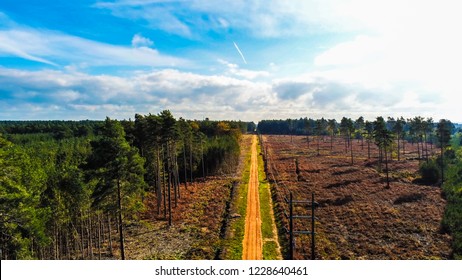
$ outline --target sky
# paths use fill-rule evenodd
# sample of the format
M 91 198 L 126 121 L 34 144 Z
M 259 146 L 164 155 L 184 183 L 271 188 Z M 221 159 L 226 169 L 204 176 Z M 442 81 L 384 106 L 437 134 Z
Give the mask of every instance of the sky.
M 364 117 L 372 120 L 378 116 L 407 117 L 421 116 L 462 122 L 462 92 L 461 81 L 462 53 L 462 2 L 446 0 L 433 1 L 311 0 L 242 0 L 226 1 L 196 0 L 82 0 L 78 1 L 0 0 L 0 120 L 60 120 L 103 119 L 107 116 L 116 119 L 133 119 L 135 114 L 157 113 L 168 108 L 176 118 L 257 121 L 264 119 L 321 118 Z

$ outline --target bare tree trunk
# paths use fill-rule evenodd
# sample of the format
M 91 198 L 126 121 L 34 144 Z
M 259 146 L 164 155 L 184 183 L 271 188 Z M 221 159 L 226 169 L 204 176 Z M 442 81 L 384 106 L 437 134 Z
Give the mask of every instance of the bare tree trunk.
M 85 259 L 85 254 L 84 237 L 84 222 L 83 215 L 82 211 L 80 211 L 81 225 L 81 231 L 80 236 L 81 242 L 82 258 L 83 259 Z
M 54 223 L 54 245 L 53 243 L 54 251 L 54 258 L 55 260 L 59 260 L 59 239 L 58 226 L 56 220 Z
M 187 190 L 188 185 L 187 182 L 188 181 L 187 176 L 187 172 L 186 161 L 187 163 L 186 156 L 186 142 L 184 142 L 183 145 L 183 156 L 184 172 L 184 181 L 185 189 Z
M 107 239 L 105 238 L 107 238 L 106 231 L 107 228 L 105 223 L 104 222 L 104 212 L 101 212 L 100 215 L 101 222 L 100 223 L 101 227 L 101 231 L 102 243 L 103 244 L 107 243 Z
M 444 146 L 445 145 L 441 144 L 441 187 L 443 186 L 444 182 Z M 440 143 L 443 143 L 442 138 Z
M 166 197 L 167 193 L 166 192 L 166 177 L 165 179 L 166 166 L 164 154 L 164 152 L 162 152 L 162 167 L 163 165 L 162 179 L 163 197 L 164 219 L 168 218 L 167 217 Z
M 65 252 L 67 255 L 67 260 L 71 260 L 71 244 L 70 240 L 69 227 L 67 227 L 67 228 L 64 235 L 65 241 L 64 239 L 65 247 Z
M 169 165 L 168 175 L 168 191 L 167 189 L 168 197 L 168 225 L 171 226 L 172 224 L 172 219 L 171 196 L 171 184 L 172 178 L 170 168 L 170 166 Z
M 431 133 L 430 136 L 430 140 L 431 138 L 430 142 L 430 146 L 431 156 L 433 155 L 433 145 L 434 137 L 432 137 Z
M 202 165 L 202 177 L 205 178 L 205 169 L 204 154 L 203 143 L 201 138 L 201 149 Z
M 424 134 L 425 148 L 425 157 L 428 164 L 429 161 L 428 148 L 427 137 L 426 133 Z
M 420 146 L 419 142 L 417 143 L 418 153 L 418 159 L 420 160 L 421 159 Z
M 317 135 L 317 154 L 319 157 L 320 153 L 320 137 L 321 136 Z
M 122 211 L 121 195 L 121 191 L 120 180 L 117 180 L 117 188 L 118 210 L 119 230 L 119 236 L 121 255 L 121 259 L 124 260 L 125 260 L 124 240 L 123 226 Z
M 113 256 L 113 246 L 112 241 L 111 224 L 111 219 L 109 211 L 107 214 L 108 227 L 109 241 L 109 250 L 110 256 Z
M 331 139 L 331 154 L 333 150 L 333 143 L 334 135 L 332 132 Z
M 370 141 L 369 138 L 367 142 L 368 146 L 368 159 L 372 158 L 371 157 L 371 155 L 370 151 L 371 153 L 370 148 Z
M 420 142 L 421 146 L 421 159 L 424 159 L 425 158 L 424 143 L 423 137 L 421 137 L 421 144 Z
M 190 181 L 191 185 L 193 182 L 193 165 L 192 148 L 192 142 L 191 138 L 188 140 L 190 141 L 189 144 L 189 160 L 190 162 L 189 166 L 190 170 Z
M 403 150 L 403 155 L 405 158 L 406 152 L 406 139 L 405 141 L 404 136 L 402 142 L 403 146 L 402 144 L 403 148 L 402 146 Z
M 93 247 L 92 230 L 92 225 L 91 212 L 89 212 L 88 223 L 87 231 L 88 237 L 88 245 L 90 257 L 90 259 L 93 259 Z
M 386 172 L 387 188 L 391 188 L 390 187 L 389 173 L 388 166 L 387 150 L 387 149 L 388 148 L 384 147 L 385 157 Z
M 97 216 L 98 222 L 97 220 L 98 225 L 97 230 L 97 234 L 98 240 L 97 238 L 98 252 L 98 259 L 101 260 L 101 242 L 102 244 L 101 237 L 101 224 L 100 213 L 98 213 Z
M 176 181 L 175 162 L 175 159 L 176 157 L 174 152 L 173 152 L 175 148 L 175 144 L 170 145 L 172 146 L 168 149 L 169 154 L 168 159 L 169 157 L 169 187 L 173 187 L 174 194 L 174 198 L 175 202 L 174 207 L 177 207 L 178 194 L 177 190 Z M 171 211 L 171 209 L 168 210 Z
M 157 215 L 160 215 L 160 211 L 162 200 L 162 191 L 161 178 L 160 180 L 161 174 L 161 164 L 160 157 L 159 153 L 160 153 L 159 147 L 157 147 L 156 156 L 156 187 L 157 207 Z
M 379 156 L 378 160 L 379 168 L 379 172 L 382 172 L 382 164 L 383 152 L 381 147 L 379 147 Z
M 350 145 L 351 159 L 351 165 L 354 165 L 354 161 L 353 150 L 353 145 L 352 141 L 350 141 Z M 352 137 L 350 136 L 349 136 L 350 138 Z
M 177 198 L 175 201 L 175 207 L 177 207 L 177 199 L 178 201 L 181 197 L 180 183 L 180 179 L 179 170 L 178 160 L 176 156 L 175 157 L 175 182 L 177 190 L 178 197 Z
M 345 152 L 347 155 L 348 151 L 348 140 L 346 135 L 345 137 Z

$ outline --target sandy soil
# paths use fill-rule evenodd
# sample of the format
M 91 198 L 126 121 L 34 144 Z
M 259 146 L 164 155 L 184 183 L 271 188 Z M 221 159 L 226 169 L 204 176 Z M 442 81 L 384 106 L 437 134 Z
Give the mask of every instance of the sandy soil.
M 258 173 L 257 143 L 257 137 L 253 135 L 252 144 L 251 163 L 250 172 L 250 176 L 248 188 L 247 210 L 246 214 L 245 233 L 243 243 L 243 253 L 242 260 L 262 260 L 262 236 L 261 229 L 260 206 L 258 187 L 259 186 Z

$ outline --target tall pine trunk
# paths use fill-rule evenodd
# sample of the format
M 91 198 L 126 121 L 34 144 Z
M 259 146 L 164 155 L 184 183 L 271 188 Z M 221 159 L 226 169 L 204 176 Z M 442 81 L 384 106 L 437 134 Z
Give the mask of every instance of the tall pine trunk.
M 108 235 L 109 241 L 109 250 L 110 256 L 113 256 L 113 247 L 112 240 L 111 225 L 111 221 L 110 214 L 108 211 L 107 215 L 108 227 L 108 233 L 109 237 Z
M 201 149 L 202 165 L 202 177 L 205 178 L 205 168 L 204 155 L 204 151 L 202 139 L 201 140 Z
M 156 190 L 157 210 L 157 215 L 160 215 L 160 210 L 162 202 L 162 193 L 161 174 L 161 166 L 160 155 L 160 151 L 159 147 L 157 147 L 156 156 Z
M 426 133 L 424 134 L 425 148 L 425 157 L 428 164 L 429 161 L 428 148 L 427 137 Z
M 101 236 L 101 224 L 100 213 L 98 213 L 97 216 L 98 220 L 97 222 L 98 226 L 97 230 L 97 234 L 98 240 L 97 238 L 98 250 L 98 259 L 101 260 L 102 253 L 101 252 L 101 245 L 102 241 Z
M 188 185 L 187 182 L 187 170 L 186 161 L 187 163 L 186 158 L 186 142 L 184 142 L 183 145 L 183 156 L 184 172 L 184 181 L 185 189 L 187 190 Z
M 368 138 L 367 142 L 368 146 L 368 159 L 372 158 L 371 157 L 370 145 L 370 141 Z
M 121 255 L 121 259 L 124 260 L 125 260 L 125 256 L 124 239 L 123 227 L 122 210 L 121 195 L 121 191 L 120 180 L 117 180 L 117 189 L 118 209 L 118 213 L 119 233 L 119 238 Z
M 331 136 L 331 154 L 333 150 L 333 145 L 334 133 L 332 133 Z
M 193 181 L 193 164 L 192 147 L 192 136 L 189 140 L 189 159 L 190 163 L 189 161 L 190 177 L 190 182 L 192 185 Z
M 384 149 L 385 157 L 386 172 L 387 188 L 391 188 L 390 187 L 389 173 L 388 166 L 387 150 L 386 146 L 385 145 Z
M 350 139 L 350 144 L 351 160 L 351 165 L 354 165 L 354 161 L 353 150 L 353 143 Z M 349 136 L 351 139 L 351 134 Z
M 80 234 L 81 247 L 82 253 L 82 258 L 84 261 L 85 257 L 84 234 L 84 223 L 83 214 L 81 210 L 80 213 L 80 227 L 81 225 Z
M 168 198 L 168 225 L 171 226 L 172 224 L 172 215 L 171 198 L 171 187 L 172 179 L 171 172 L 172 171 L 168 170 L 168 188 L 167 192 Z M 170 170 L 170 167 L 169 168 Z
M 421 155 L 420 144 L 418 140 L 417 144 L 418 152 L 418 159 L 420 160 L 421 159 Z
M 89 212 L 88 215 L 88 225 L 87 229 L 88 239 L 88 245 L 90 257 L 90 259 L 93 259 L 93 242 L 92 229 L 92 225 L 91 212 Z

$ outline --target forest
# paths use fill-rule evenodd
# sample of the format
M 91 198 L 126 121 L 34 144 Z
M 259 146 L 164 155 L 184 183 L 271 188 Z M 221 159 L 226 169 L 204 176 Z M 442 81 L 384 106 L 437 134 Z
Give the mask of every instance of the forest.
M 239 140 L 242 134 L 255 129 L 255 124 L 238 121 L 221 121 L 177 119 L 166 109 L 158 114 L 136 115 L 133 120 L 113 120 L 108 117 L 103 121 L 0 121 L 0 221 L 1 259 L 88 259 L 101 258 L 102 251 L 110 250 L 109 256 L 114 255 L 113 248 L 117 248 L 117 256 L 125 260 L 125 234 L 127 225 L 141 222 L 141 217 L 146 214 L 148 204 L 155 205 L 154 219 L 161 219 L 172 225 L 172 212 L 188 185 L 216 174 L 230 174 L 237 168 L 240 152 Z
M 125 259 L 142 258 L 165 259 L 206 259 L 217 258 L 225 245 L 220 241 L 224 219 L 232 214 L 227 212 L 237 185 L 234 175 L 243 157 L 241 135 L 257 131 L 264 135 L 278 135 L 265 138 L 269 147 L 273 147 L 277 168 L 265 171 L 273 176 L 278 170 L 283 179 L 295 171 L 297 175 L 292 187 L 304 194 L 309 183 L 304 178 L 320 176 L 324 172 L 320 164 L 332 167 L 323 183 L 333 180 L 326 188 L 330 191 L 321 190 L 326 196 L 322 202 L 325 207 L 353 203 L 359 194 L 330 197 L 331 193 L 349 190 L 345 186 L 361 188 L 359 181 L 343 179 L 372 166 L 376 169 L 374 176 L 383 177 L 386 192 L 392 196 L 398 193 L 393 185 L 402 180 L 392 168 L 409 164 L 419 175 L 405 186 L 431 187 L 425 191 L 440 190 L 445 203 L 439 230 L 452 236 L 452 258 L 460 259 L 462 255 L 462 128 L 446 120 L 435 121 L 430 118 L 378 118 L 369 122 L 362 117 L 355 120 L 345 117 L 340 120 L 307 118 L 280 120 L 263 120 L 258 123 L 235 121 L 189 120 L 174 117 L 169 110 L 157 114 L 135 115 L 133 119 L 121 120 L 116 119 L 72 121 L 0 121 L 0 259 Z M 165 243 L 148 248 L 152 251 L 140 257 L 129 253 L 142 247 L 139 227 L 144 229 L 150 243 Z M 420 199 L 426 195 L 415 196 L 417 189 L 397 199 L 397 207 L 404 207 L 409 200 Z M 190 246 L 182 252 L 175 252 L 180 241 Z M 371 173 L 363 178 L 365 184 L 372 178 Z M 411 176 L 413 172 L 404 171 L 399 176 Z M 324 220 L 326 230 L 332 221 Z M 327 260 L 336 256 L 332 254 L 324 256 Z M 281 204 L 276 199 L 275 212 Z M 172 252 L 162 252 L 168 246 Z M 129 251 L 127 239 L 132 243 Z M 273 198 L 278 198 L 273 188 Z M 328 250 L 330 243 L 324 242 Z

